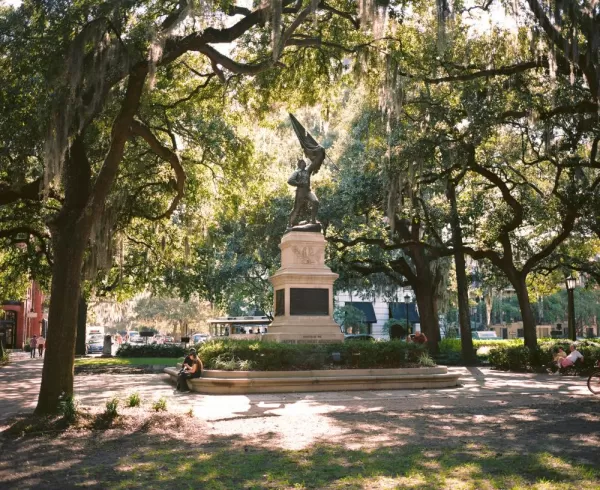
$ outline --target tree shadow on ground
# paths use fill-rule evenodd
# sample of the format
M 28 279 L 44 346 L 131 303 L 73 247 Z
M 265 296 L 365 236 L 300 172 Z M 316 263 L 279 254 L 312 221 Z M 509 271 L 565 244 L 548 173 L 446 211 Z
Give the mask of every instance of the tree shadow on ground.
M 458 412 L 453 408 L 438 408 L 434 410 L 421 410 L 412 412 L 386 411 L 355 414 L 345 412 L 329 413 L 333 425 L 339 428 L 344 435 L 344 445 L 352 447 L 368 447 L 370 439 L 375 439 L 376 446 L 402 446 L 409 442 L 433 448 L 470 443 L 493 446 L 499 451 L 519 451 L 524 453 L 534 451 L 548 451 L 568 456 L 584 463 L 600 462 L 600 418 L 597 401 L 582 401 L 584 402 L 523 407 L 519 408 L 484 405 L 480 407 L 462 408 Z
M 131 429 L 117 421 L 113 429 L 101 431 L 83 429 L 36 437 L 3 438 L 1 447 L 0 488 L 153 488 L 249 489 L 274 488 L 409 488 L 430 489 L 527 487 L 539 483 L 549 488 L 596 489 L 600 484 L 600 470 L 592 463 L 600 460 L 600 449 L 597 443 L 575 435 L 600 434 L 600 422 L 596 412 L 597 403 L 570 404 L 561 411 L 526 408 L 519 410 L 508 408 L 494 411 L 494 420 L 486 420 L 485 410 L 474 409 L 456 414 L 448 410 L 410 414 L 390 411 L 365 414 L 329 413 L 322 415 L 330 424 L 343 430 L 296 450 L 279 449 L 281 433 L 267 428 L 258 434 L 210 434 L 208 423 L 189 417 L 171 414 L 151 414 Z

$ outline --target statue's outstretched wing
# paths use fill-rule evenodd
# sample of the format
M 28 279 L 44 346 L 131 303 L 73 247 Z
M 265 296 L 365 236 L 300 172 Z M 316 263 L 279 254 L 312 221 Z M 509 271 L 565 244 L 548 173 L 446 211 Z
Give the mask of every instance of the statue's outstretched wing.
M 289 113 L 292 125 L 307 158 L 311 161 L 311 163 L 307 170 L 314 174 L 318 172 L 325 158 L 325 151 L 324 149 L 291 113 Z

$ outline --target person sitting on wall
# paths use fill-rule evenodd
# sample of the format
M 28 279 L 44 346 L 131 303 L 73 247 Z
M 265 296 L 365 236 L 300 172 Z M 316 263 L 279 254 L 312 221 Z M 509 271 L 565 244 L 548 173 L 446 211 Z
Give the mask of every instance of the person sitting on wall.
M 559 368 L 566 368 L 572 366 L 580 359 L 583 363 L 584 358 L 582 354 L 577 350 L 575 344 L 571 344 L 569 348 L 570 352 L 566 357 L 559 360 L 558 365 Z
M 414 335 L 412 339 L 413 342 L 419 344 L 425 344 L 427 341 L 428 340 L 426 336 L 423 332 L 419 331 L 417 331 Z
M 194 349 L 191 349 L 189 357 L 193 365 L 183 364 L 182 368 L 179 373 L 176 390 L 183 392 L 189 392 L 190 390 L 188 385 L 187 380 L 201 377 L 203 366 Z
M 560 362 L 568 356 L 561 346 L 553 347 L 553 358 L 551 363 L 547 367 L 547 373 L 551 374 L 555 373 L 560 367 Z
M 560 346 L 555 349 L 553 360 L 560 368 L 560 362 L 567 357 L 567 355 L 563 348 Z
M 184 365 L 188 365 L 190 368 L 193 364 L 193 360 L 192 362 L 191 355 L 193 354 L 197 354 L 197 352 L 194 348 L 190 348 L 190 349 L 187 356 L 185 357 L 183 362 L 182 364 L 182 368 L 186 366 Z

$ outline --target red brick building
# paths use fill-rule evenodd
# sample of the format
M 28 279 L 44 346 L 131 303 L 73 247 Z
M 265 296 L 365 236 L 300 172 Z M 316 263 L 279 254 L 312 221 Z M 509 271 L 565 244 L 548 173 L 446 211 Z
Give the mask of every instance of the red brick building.
M 37 283 L 33 280 L 28 288 L 26 298 L 22 301 L 6 301 L 0 305 L 0 338 L 3 342 L 5 347 L 11 349 L 16 349 L 23 348 L 30 338 L 34 335 L 46 334 L 44 330 L 46 323 L 43 317 L 43 306 L 44 296 Z

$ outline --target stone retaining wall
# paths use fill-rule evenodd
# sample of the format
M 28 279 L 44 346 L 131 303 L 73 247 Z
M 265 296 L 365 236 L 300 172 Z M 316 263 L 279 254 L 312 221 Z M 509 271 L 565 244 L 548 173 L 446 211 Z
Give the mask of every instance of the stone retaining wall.
M 341 370 L 257 372 L 253 371 L 221 371 L 205 370 L 202 377 L 188 381 L 193 392 L 212 394 L 282 393 L 291 392 L 340 391 L 357 390 L 443 388 L 457 386 L 459 375 L 448 373 L 445 365 L 432 368 L 372 369 Z M 180 368 L 165 368 L 164 371 L 175 381 Z

